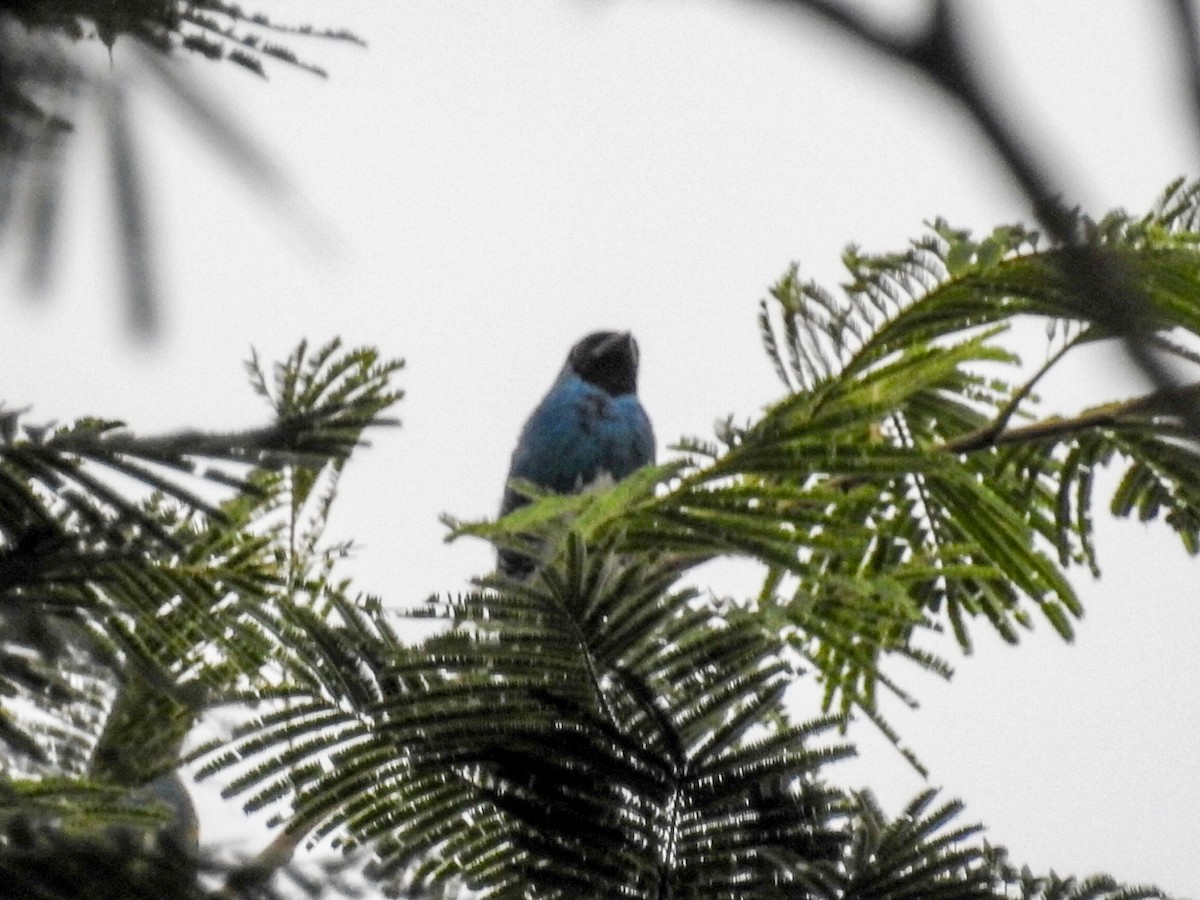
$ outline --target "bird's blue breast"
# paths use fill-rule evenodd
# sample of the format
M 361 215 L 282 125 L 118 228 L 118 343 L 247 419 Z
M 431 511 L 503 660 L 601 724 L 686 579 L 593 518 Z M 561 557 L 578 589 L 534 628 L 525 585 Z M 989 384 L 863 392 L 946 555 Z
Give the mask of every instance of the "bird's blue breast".
M 654 460 L 655 447 L 653 433 L 648 417 L 634 393 L 615 397 L 568 371 L 563 373 L 526 424 L 513 457 L 510 477 L 521 478 L 558 493 L 573 493 L 606 473 L 616 481 Z

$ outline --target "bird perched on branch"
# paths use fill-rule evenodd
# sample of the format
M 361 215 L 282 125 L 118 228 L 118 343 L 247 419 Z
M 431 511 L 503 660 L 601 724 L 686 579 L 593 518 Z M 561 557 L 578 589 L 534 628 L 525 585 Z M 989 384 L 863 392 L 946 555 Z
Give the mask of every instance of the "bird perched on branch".
M 512 458 L 508 479 L 519 478 L 556 493 L 576 493 L 601 479 L 619 480 L 655 460 L 655 442 L 651 424 L 636 395 L 638 347 L 630 332 L 601 331 L 587 335 L 572 347 L 557 379 L 524 426 Z M 499 571 L 512 577 L 525 577 L 535 568 L 535 561 L 522 553 L 506 549 L 499 553 Z M 530 502 L 507 484 L 500 511 L 502 516 Z

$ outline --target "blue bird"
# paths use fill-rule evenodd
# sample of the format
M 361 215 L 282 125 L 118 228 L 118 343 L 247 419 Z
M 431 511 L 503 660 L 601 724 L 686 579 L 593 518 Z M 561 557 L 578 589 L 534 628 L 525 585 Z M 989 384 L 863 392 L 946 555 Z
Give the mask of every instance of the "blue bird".
M 526 422 L 512 457 L 508 479 L 521 478 L 549 491 L 562 494 L 577 493 L 602 477 L 617 481 L 655 460 L 655 441 L 651 424 L 636 394 L 638 347 L 630 332 L 603 331 L 589 334 L 573 346 L 555 382 Z M 535 561 L 524 554 L 508 549 L 499 551 L 499 570 L 512 577 L 525 577 L 535 568 Z M 529 502 L 507 485 L 500 510 L 502 516 Z

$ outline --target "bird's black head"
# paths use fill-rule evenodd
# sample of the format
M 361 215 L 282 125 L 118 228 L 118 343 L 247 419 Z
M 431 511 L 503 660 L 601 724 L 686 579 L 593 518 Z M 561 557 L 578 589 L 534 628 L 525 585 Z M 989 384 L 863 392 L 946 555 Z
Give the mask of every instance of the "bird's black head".
M 639 357 L 637 343 L 629 332 L 602 331 L 589 334 L 573 346 L 568 357 L 568 364 L 584 380 L 602 389 L 613 396 L 635 393 Z

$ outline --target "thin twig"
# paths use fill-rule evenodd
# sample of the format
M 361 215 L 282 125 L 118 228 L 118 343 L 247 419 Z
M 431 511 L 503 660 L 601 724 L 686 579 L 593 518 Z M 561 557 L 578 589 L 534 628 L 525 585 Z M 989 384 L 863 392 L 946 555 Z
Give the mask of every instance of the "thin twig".
M 1097 429 L 1145 424 L 1145 416 L 1150 415 L 1173 414 L 1173 409 L 1181 403 L 1193 406 L 1200 397 L 1200 382 L 1164 389 L 1122 402 L 1106 404 L 1083 412 L 1071 418 L 1051 417 L 1029 425 L 996 433 L 991 423 L 985 427 L 939 445 L 938 450 L 954 453 L 968 453 L 1002 446 L 1061 438 L 1093 431 Z
M 1070 350 L 1074 348 L 1087 332 L 1082 332 L 1073 339 L 1064 343 L 1062 347 L 1048 358 L 1043 364 L 1009 399 L 992 422 L 980 430 L 980 434 L 994 438 L 1002 433 L 1023 402 L 1027 399 L 1035 386 Z
M 1174 409 L 1183 404 L 1194 406 L 1200 399 L 1200 382 L 1163 389 L 1125 401 L 1107 404 L 1086 410 L 1071 418 L 1051 417 L 1022 427 L 1005 430 L 997 427 L 998 418 L 975 430 L 932 447 L 934 451 L 956 454 L 967 454 L 1012 445 L 1061 439 L 1101 429 L 1144 425 L 1146 415 L 1174 415 Z M 833 475 L 823 483 L 826 488 L 849 490 L 873 479 L 861 475 Z M 1006 420 L 1014 413 L 1006 406 L 999 415 Z
M 216 893 L 216 897 L 233 899 L 245 896 L 244 888 L 253 885 L 265 885 L 279 869 L 290 863 L 296 850 L 313 826 L 313 824 L 293 830 L 286 829 L 278 835 L 249 863 L 239 866 L 229 874 L 223 886 Z

